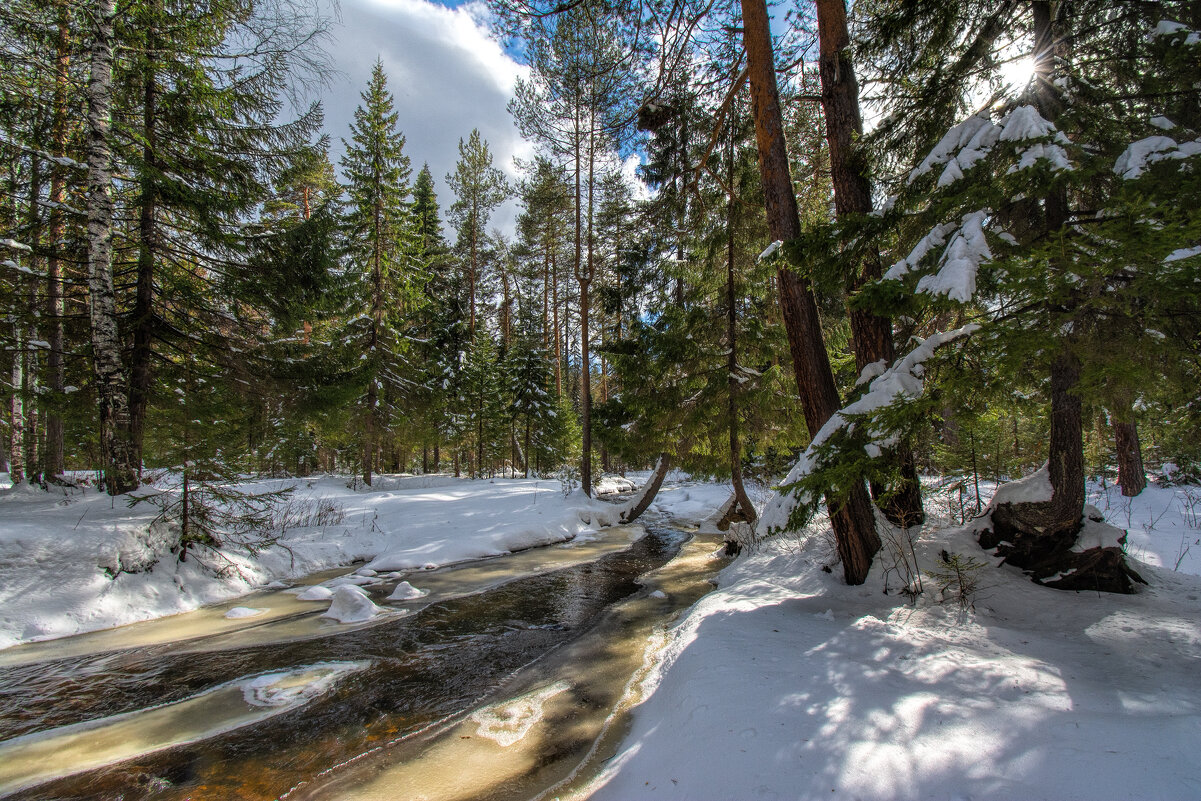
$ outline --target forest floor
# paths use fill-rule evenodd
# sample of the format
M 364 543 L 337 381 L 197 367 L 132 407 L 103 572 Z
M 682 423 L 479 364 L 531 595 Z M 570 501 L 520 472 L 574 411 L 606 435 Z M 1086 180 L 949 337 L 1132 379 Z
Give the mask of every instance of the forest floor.
M 71 635 L 181 613 L 332 568 L 356 564 L 379 572 L 428 569 L 557 543 L 588 541 L 615 514 L 613 504 L 586 498 L 577 490 L 566 497 L 557 479 L 468 480 L 442 475 L 380 475 L 369 489 L 342 476 L 247 481 L 238 485 L 241 491 L 260 493 L 293 487 L 293 494 L 277 507 L 271 534 L 279 544 L 253 552 L 232 545 L 219 555 L 197 548 L 181 562 L 171 553 L 166 529 L 151 525 L 159 510 L 147 502 L 130 507 L 122 497 L 115 500 L 83 482 L 90 474 L 79 474 L 79 488 L 42 490 L 26 484 L 13 487 L 0 473 L 0 648 Z M 697 522 L 725 500 L 728 490 L 715 485 L 678 482 L 660 497 L 659 506 L 685 521 Z M 162 477 L 133 495 L 178 492 L 169 477 Z M 609 477 L 602 489 L 615 490 L 631 484 Z
M 932 487 L 926 505 L 931 520 L 914 536 L 910 560 L 922 571 L 935 571 L 942 551 L 978 560 L 977 587 L 962 604 L 927 574 L 917 598 L 882 591 L 909 579 L 886 547 L 864 586 L 845 586 L 820 520 L 799 536 L 764 540 L 721 572 L 720 585 L 671 628 L 653 669 L 649 697 L 634 711 L 631 730 L 588 790 L 596 799 L 922 799 L 1181 799 L 1201 797 L 1201 677 L 1201 488 L 1152 486 L 1136 499 L 1122 499 L 1115 488 L 1090 487 L 1090 499 L 1114 525 L 1127 529 L 1133 566 L 1150 584 L 1132 596 L 1063 592 L 1037 586 L 980 550 L 963 518 L 959 489 Z M 593 536 L 614 506 L 563 493 L 554 480 L 467 481 L 441 476 L 382 476 L 371 491 L 347 487 L 345 478 L 295 479 L 291 522 L 280 537 L 286 547 L 236 557 L 237 570 L 221 578 L 195 560 L 176 562 L 146 528 L 156 511 L 144 504 L 131 510 L 92 490 L 46 492 L 0 486 L 0 647 L 180 612 L 331 567 L 364 562 L 363 570 L 416 569 Z M 698 523 L 725 499 L 728 488 L 676 478 L 667 484 L 655 505 L 682 522 Z M 256 489 L 275 489 L 285 481 L 260 481 Z
M 913 545 L 921 570 L 934 570 L 941 550 L 986 562 L 966 608 L 941 594 L 929 575 L 917 600 L 883 592 L 892 558 L 882 551 L 864 586 L 847 587 L 833 563 L 832 545 L 822 536 L 769 540 L 724 569 L 719 590 L 703 598 L 675 628 L 658 666 L 657 689 L 635 713 L 632 730 L 594 786 L 593 799 L 859 799 L 863 801 L 981 799 L 1112 801 L 1118 799 L 1201 799 L 1201 577 L 1201 490 L 1151 486 L 1135 499 L 1123 499 L 1115 488 L 1090 487 L 1090 499 L 1113 524 L 1128 529 L 1132 564 L 1150 584 L 1133 596 L 1064 592 L 1035 585 L 979 548 L 969 530 L 945 514 L 957 505 L 957 494 L 935 493 L 926 503 L 932 518 Z

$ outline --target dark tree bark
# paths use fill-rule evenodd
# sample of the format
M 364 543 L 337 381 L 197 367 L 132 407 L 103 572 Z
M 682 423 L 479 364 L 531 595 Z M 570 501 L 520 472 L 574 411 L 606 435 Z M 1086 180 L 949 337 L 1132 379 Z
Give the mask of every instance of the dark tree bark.
M 839 217 L 868 214 L 872 211 L 871 188 L 864 156 L 854 148 L 856 141 L 862 134 L 858 84 L 849 52 L 850 41 L 845 0 L 816 0 L 819 31 L 819 71 L 822 88 L 821 96 L 828 141 L 836 213 Z M 889 452 L 902 477 L 893 487 L 873 483 L 871 489 L 877 504 L 892 523 L 905 527 L 921 524 L 924 520 L 921 491 L 912 451 L 907 446 Z M 895 357 L 891 320 L 866 310 L 850 307 L 849 315 L 857 368 L 860 372 L 868 365 L 881 360 L 890 365 Z M 871 254 L 850 270 L 846 286 L 849 298 L 866 283 L 881 278 L 882 270 L 878 254 Z
M 61 206 L 65 198 L 65 168 L 58 163 L 51 166 L 49 198 L 50 206 L 47 222 L 47 237 L 49 244 L 47 259 L 46 312 L 48 331 L 47 380 L 54 397 L 61 397 L 65 386 L 63 358 L 64 346 L 64 304 L 62 269 L 59 252 L 63 231 L 63 217 Z M 70 40 L 69 7 L 61 0 L 57 3 L 58 23 L 53 100 L 52 145 L 54 157 L 65 156 L 67 142 L 67 93 L 69 89 Z M 64 429 L 62 415 L 52 408 L 46 415 L 46 435 L 43 461 L 46 481 L 58 481 L 64 473 Z
M 143 71 L 143 109 L 142 130 L 143 172 L 140 191 L 139 228 L 139 249 L 133 317 L 133 347 L 131 355 L 129 400 L 130 420 L 130 435 L 137 467 L 141 470 L 144 425 L 152 379 L 152 354 L 154 282 L 155 265 L 159 248 L 156 215 L 157 130 L 157 77 L 153 59 L 157 52 L 157 39 L 154 28 L 161 16 L 161 9 L 157 1 L 150 3 L 146 61 Z
M 739 389 L 737 355 L 737 304 L 735 280 L 735 240 L 734 233 L 735 199 L 735 138 L 734 127 L 731 123 L 727 159 L 729 194 L 727 200 L 727 280 L 726 284 L 727 324 L 728 427 L 731 479 L 738 506 L 747 522 L 754 524 L 758 515 L 746 492 L 742 474 L 739 426 Z
M 764 0 L 742 0 L 744 45 L 747 53 L 753 112 L 768 223 L 772 238 L 779 240 L 795 239 L 800 231 L 796 199 L 789 172 L 766 4 Z M 790 347 L 800 398 L 809 430 L 815 434 L 840 405 L 820 326 L 816 305 L 809 282 L 783 266 L 778 272 L 782 315 Z M 863 584 L 880 542 L 866 489 L 859 484 L 851 488 L 842 504 L 827 501 L 847 584 Z
M 1115 438 L 1120 486 L 1123 496 L 1134 497 L 1141 493 L 1146 487 L 1146 478 L 1137 426 L 1133 420 L 1123 421 L 1115 419 L 1113 426 Z

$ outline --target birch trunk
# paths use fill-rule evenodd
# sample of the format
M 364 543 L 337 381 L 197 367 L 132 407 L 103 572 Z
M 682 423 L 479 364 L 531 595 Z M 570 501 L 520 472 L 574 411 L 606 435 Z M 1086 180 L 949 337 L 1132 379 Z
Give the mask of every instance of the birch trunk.
M 129 418 L 111 262 L 113 205 L 111 152 L 109 139 L 112 96 L 113 21 L 116 0 L 96 0 L 90 54 L 90 74 L 86 92 L 88 107 L 87 125 L 88 209 L 87 217 L 89 306 L 94 369 L 98 399 L 102 466 L 107 491 L 111 496 L 137 489 L 138 479 L 129 433 Z

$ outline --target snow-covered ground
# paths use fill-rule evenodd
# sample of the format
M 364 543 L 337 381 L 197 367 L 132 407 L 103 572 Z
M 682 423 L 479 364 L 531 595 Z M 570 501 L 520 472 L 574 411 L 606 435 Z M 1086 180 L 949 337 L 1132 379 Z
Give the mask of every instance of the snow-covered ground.
M 1129 533 L 1128 549 L 1149 586 L 1131 597 L 1042 589 L 981 551 L 958 519 L 961 495 L 944 487 L 926 500 L 932 519 L 914 546 L 920 568 L 934 570 L 941 550 L 983 561 L 969 611 L 940 595 L 931 576 L 914 604 L 902 595 L 883 593 L 891 560 L 882 553 L 863 587 L 843 585 L 819 520 L 808 535 L 769 539 L 722 571 L 719 588 L 694 606 L 668 633 L 646 702 L 635 710 L 632 729 L 592 788 L 595 799 L 915 799 L 1201 799 L 1201 683 L 1196 670 L 1201 661 L 1201 488 L 1151 486 L 1135 500 L 1092 485 L 1089 500 Z M 365 570 L 397 570 L 443 564 L 591 535 L 616 507 L 562 494 L 556 480 L 464 481 L 445 477 L 382 477 L 372 492 L 350 490 L 342 477 L 292 481 L 298 502 L 325 499 L 340 507 L 338 524 L 292 528 L 283 536 L 288 548 L 238 558 L 241 577 L 218 578 L 195 563 L 161 559 L 152 571 L 109 577 L 104 568 L 144 561 L 157 547 L 144 533 L 153 509 L 127 509 L 98 493 L 49 494 L 23 487 L 0 491 L 0 645 L 50 637 L 178 612 L 332 566 L 366 561 Z M 671 476 L 655 507 L 697 525 L 727 498 L 729 488 Z
M 386 476 L 378 476 L 371 490 L 348 488 L 346 477 L 255 481 L 239 485 L 245 491 L 266 491 L 288 486 L 296 488 L 290 503 L 295 523 L 282 533 L 279 546 L 253 554 L 229 551 L 230 565 L 201 552 L 181 563 L 165 550 L 164 538 L 148 528 L 158 510 L 146 503 L 132 508 L 92 489 L 43 491 L 25 484 L 14 488 L 0 475 L 0 648 L 28 641 L 48 639 L 184 612 L 259 589 L 270 583 L 360 561 L 381 572 L 433 567 L 591 536 L 613 514 L 614 505 L 589 500 L 577 492 L 565 499 L 558 480 L 506 479 L 472 481 L 445 476 Z M 700 516 L 722 499 L 707 503 L 692 498 L 722 495 L 726 490 L 712 485 L 676 485 L 664 492 L 659 505 L 683 516 Z M 314 514 L 322 505 L 326 509 L 322 524 L 312 525 Z M 234 567 L 221 577 L 212 568 Z
M 942 549 L 983 561 L 972 611 L 962 612 L 953 600 L 940 604 L 931 578 L 913 606 L 903 596 L 882 594 L 888 557 L 879 556 L 865 585 L 851 588 L 823 568 L 833 560 L 824 536 L 770 540 L 723 571 L 720 588 L 697 604 L 671 632 L 650 698 L 636 710 L 632 730 L 598 781 L 593 799 L 861 799 L 868 801 L 963 799 L 1201 799 L 1201 678 L 1201 593 L 1196 488 L 1151 487 L 1133 501 L 1092 486 L 1091 498 L 1117 526 L 1130 526 L 1130 550 L 1150 586 L 1134 596 L 1063 592 L 1035 586 L 1013 568 L 995 568 L 965 528 L 928 526 L 915 548 L 922 569 L 932 569 Z M 945 495 L 927 502 L 930 511 L 956 505 Z

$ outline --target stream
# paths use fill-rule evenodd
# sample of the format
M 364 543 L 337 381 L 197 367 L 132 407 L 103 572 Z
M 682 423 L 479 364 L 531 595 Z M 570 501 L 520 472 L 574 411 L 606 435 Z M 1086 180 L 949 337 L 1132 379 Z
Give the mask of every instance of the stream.
M 542 549 L 436 570 L 388 576 L 364 588 L 386 612 L 364 623 L 340 624 L 320 617 L 327 604 L 298 601 L 294 592 L 272 590 L 182 616 L 0 651 L 0 797 L 26 799 L 228 799 L 539 798 L 552 792 L 561 797 L 583 788 L 620 740 L 629 708 L 637 703 L 667 624 L 707 591 L 724 561 L 714 557 L 720 540 L 652 523 L 644 537 L 639 527 L 613 527 L 591 542 Z M 429 592 L 424 598 L 388 603 L 385 599 L 403 579 Z M 235 606 L 263 611 L 248 620 L 224 617 Z M 343 569 L 305 579 L 314 584 L 348 572 Z

